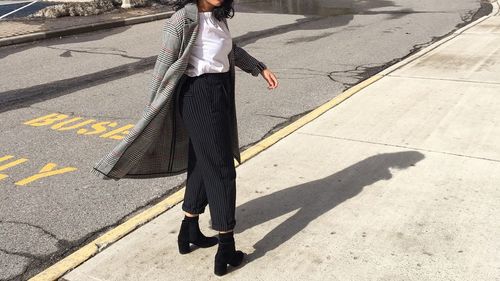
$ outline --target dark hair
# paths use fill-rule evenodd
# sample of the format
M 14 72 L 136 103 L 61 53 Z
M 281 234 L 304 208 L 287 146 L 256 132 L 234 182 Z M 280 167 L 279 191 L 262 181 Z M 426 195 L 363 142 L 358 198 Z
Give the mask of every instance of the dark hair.
M 232 18 L 234 15 L 233 0 L 224 0 L 223 4 L 219 7 L 215 7 L 212 13 L 216 19 L 220 21 L 224 19 L 225 18 Z M 197 4 L 197 0 L 175 0 L 172 4 L 173 9 L 176 11 L 182 9 L 186 4 L 190 3 Z

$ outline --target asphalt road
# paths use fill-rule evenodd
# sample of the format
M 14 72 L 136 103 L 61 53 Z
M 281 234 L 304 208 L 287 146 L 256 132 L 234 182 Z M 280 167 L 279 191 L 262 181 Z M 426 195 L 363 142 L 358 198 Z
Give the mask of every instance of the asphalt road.
M 160 43 L 161 22 L 148 23 L 87 34 L 15 46 L 0 48 L 0 219 L 0 280 L 24 280 L 42 270 L 133 214 L 165 197 L 184 181 L 184 176 L 160 179 L 103 181 L 89 174 L 92 165 L 113 147 L 139 117 L 148 99 L 148 86 L 153 65 Z M 281 84 L 279 89 L 269 92 L 263 79 L 237 72 L 237 104 L 241 145 L 243 149 L 332 98 L 351 86 L 470 21 L 480 8 L 478 0 L 448 0 L 390 1 L 384 0 L 362 1 L 298 1 L 269 1 L 269 6 L 256 2 L 238 5 L 239 14 L 230 21 L 232 35 L 245 49 L 268 65 L 278 75 Z
M 34 13 L 48 6 L 54 5 L 58 3 L 50 2 L 37 2 L 10 15 L 4 18 L 7 19 L 12 19 L 21 17 L 25 17 Z M 15 10 L 27 5 L 33 1 L 0 1 L 0 17 Z

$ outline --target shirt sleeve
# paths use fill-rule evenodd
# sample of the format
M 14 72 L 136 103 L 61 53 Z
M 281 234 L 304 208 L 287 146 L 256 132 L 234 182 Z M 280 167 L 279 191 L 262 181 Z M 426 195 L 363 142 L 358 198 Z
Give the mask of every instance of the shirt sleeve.
M 254 76 L 258 76 L 262 71 L 263 70 L 267 68 L 265 64 L 264 63 L 259 61 L 255 58 L 253 57 L 242 48 L 233 43 L 233 50 L 234 54 L 235 66 L 236 66 L 242 70 L 253 75 Z

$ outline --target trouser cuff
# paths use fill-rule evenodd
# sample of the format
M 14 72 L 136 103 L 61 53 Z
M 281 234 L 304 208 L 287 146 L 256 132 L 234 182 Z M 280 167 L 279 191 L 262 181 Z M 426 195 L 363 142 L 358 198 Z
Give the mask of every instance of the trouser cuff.
M 183 204 L 182 206 L 182 210 L 188 213 L 193 214 L 200 214 L 204 213 L 205 209 L 205 207 L 191 208 Z
M 220 231 L 224 232 L 232 230 L 235 228 L 235 223 L 236 225 L 235 221 L 234 223 L 222 225 L 218 225 L 212 224 L 212 229 L 216 231 Z

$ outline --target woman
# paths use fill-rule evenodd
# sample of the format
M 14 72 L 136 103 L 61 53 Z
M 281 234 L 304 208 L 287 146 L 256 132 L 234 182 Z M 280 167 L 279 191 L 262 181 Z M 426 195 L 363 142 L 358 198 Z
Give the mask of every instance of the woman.
M 206 238 L 199 230 L 198 217 L 208 203 L 212 219 L 212 228 L 219 231 L 219 245 L 215 260 L 214 274 L 223 275 L 227 272 L 227 264 L 238 266 L 242 261 L 244 253 L 235 250 L 235 244 L 233 236 L 236 191 L 235 182 L 236 176 L 231 148 L 232 128 L 230 123 L 234 114 L 234 94 L 228 94 L 233 91 L 229 55 L 234 46 L 225 20 L 233 15 L 232 1 L 224 0 L 200 0 L 196 1 L 177 1 L 175 8 L 181 13 L 180 8 L 191 9 L 185 4 L 197 1 L 198 15 L 198 36 L 191 50 L 189 61 L 185 75 L 186 79 L 180 92 L 179 101 L 180 112 L 190 139 L 188 165 L 188 176 L 184 202 L 182 206 L 185 213 L 178 239 L 180 253 L 184 254 L 190 251 L 189 242 L 201 247 L 209 247 L 217 244 L 217 238 Z M 249 62 L 254 64 L 268 82 L 271 89 L 278 85 L 274 74 L 261 63 L 252 58 L 248 58 Z
M 107 179 L 160 177 L 178 174 L 187 170 L 187 181 L 184 200 L 182 207 L 185 213 L 178 237 L 179 253 L 185 254 L 190 252 L 190 243 L 202 247 L 209 247 L 219 244 L 215 257 L 214 272 L 217 276 L 226 274 L 228 265 L 237 266 L 241 264 L 244 254 L 236 250 L 233 234 L 235 223 L 235 180 L 236 176 L 233 157 L 240 161 L 234 95 L 234 66 L 255 76 L 259 74 L 267 81 L 269 90 L 278 87 L 277 78 L 266 66 L 232 43 L 226 19 L 233 17 L 233 0 L 179 0 L 174 2 L 175 14 L 165 22 L 163 34 L 163 45 L 155 65 L 151 88 L 151 99 L 140 120 L 120 144 L 94 167 L 94 171 Z M 199 228 L 198 217 L 209 204 L 213 230 L 219 231 L 219 238 L 203 236 Z

